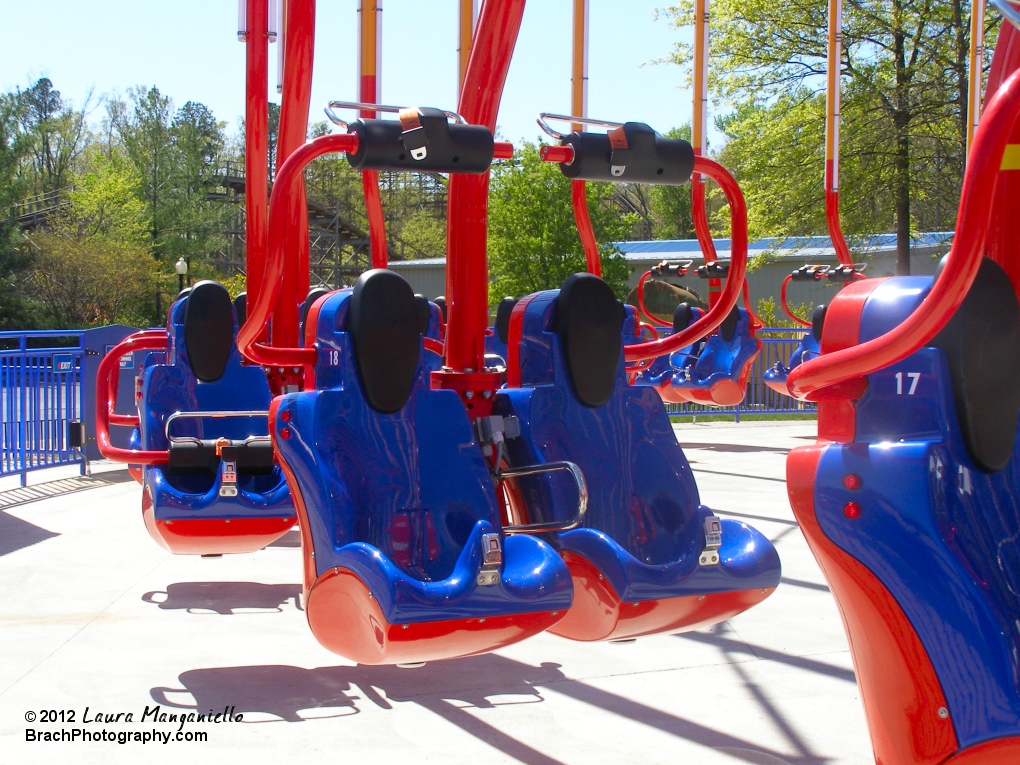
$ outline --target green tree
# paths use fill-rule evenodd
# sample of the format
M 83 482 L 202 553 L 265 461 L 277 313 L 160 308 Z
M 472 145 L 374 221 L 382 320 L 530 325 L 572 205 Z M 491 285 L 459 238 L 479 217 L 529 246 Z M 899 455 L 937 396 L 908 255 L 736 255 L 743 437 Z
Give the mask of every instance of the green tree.
M 48 78 L 41 78 L 32 87 L 16 93 L 19 104 L 18 115 L 29 165 L 28 173 L 32 180 L 32 192 L 38 194 L 58 191 L 67 185 L 67 180 L 90 137 L 86 118 L 91 97 L 87 97 L 81 110 L 76 110 L 69 104 L 65 103 L 60 93 Z
M 900 272 L 908 272 L 910 232 L 913 225 L 950 227 L 954 207 L 946 201 L 958 198 L 966 131 L 967 49 L 968 31 L 960 0 L 848 0 L 844 5 L 842 76 L 843 147 L 840 185 L 845 208 L 869 220 L 870 231 L 895 230 Z M 820 233 L 817 215 L 807 211 L 821 198 L 823 98 L 826 36 L 826 3 L 822 0 L 794 0 L 779 4 L 756 0 L 719 0 L 712 8 L 710 87 L 715 96 L 735 105 L 735 116 L 720 123 L 731 140 L 743 144 L 721 154 L 737 169 L 748 196 L 773 204 L 758 223 L 771 227 L 769 218 L 789 221 L 781 234 Z M 692 0 L 685 0 L 664 13 L 678 28 L 693 22 Z M 688 68 L 693 58 L 692 45 L 678 44 L 672 60 Z M 800 195 L 806 177 L 818 185 L 807 199 Z
M 28 296 L 40 310 L 39 322 L 57 328 L 76 328 L 118 322 L 144 325 L 150 321 L 156 265 L 147 250 L 147 223 L 145 205 L 136 195 L 138 180 L 130 163 L 122 158 L 107 162 L 99 145 L 89 151 L 87 170 L 78 176 L 67 207 L 49 221 L 46 229 L 37 229 L 26 236 L 27 248 L 32 257 L 24 282 Z
M 3 212 L 0 216 L 0 330 L 24 328 L 31 323 L 28 307 L 25 302 L 19 279 L 29 260 L 20 248 L 17 222 L 10 212 L 12 205 L 23 196 L 25 184 L 18 171 L 27 152 L 23 137 L 19 131 L 21 104 L 15 94 L 0 94 L 0 208 Z
M 490 185 L 488 243 L 488 260 L 493 283 L 490 289 L 490 301 L 494 305 L 505 295 L 518 295 L 559 287 L 568 275 L 585 270 L 585 260 L 571 205 L 571 183 L 555 164 L 542 162 L 537 144 L 524 143 L 512 160 L 494 166 Z M 603 277 L 621 299 L 626 297 L 629 268 L 622 254 L 607 243 L 625 239 L 635 226 L 634 215 L 621 213 L 611 205 L 612 184 L 588 183 L 587 190 L 590 213 L 596 238 L 600 242 Z

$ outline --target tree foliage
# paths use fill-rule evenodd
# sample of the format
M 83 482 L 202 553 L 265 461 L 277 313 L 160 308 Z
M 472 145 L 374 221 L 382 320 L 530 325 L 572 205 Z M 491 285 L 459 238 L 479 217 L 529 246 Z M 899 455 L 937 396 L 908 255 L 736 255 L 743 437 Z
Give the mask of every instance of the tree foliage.
M 519 295 L 559 287 L 568 275 L 585 270 L 585 260 L 571 205 L 571 183 L 555 164 L 542 161 L 536 144 L 525 143 L 515 154 L 513 159 L 494 166 L 490 185 L 489 206 L 488 256 L 491 279 L 490 302 L 494 305 L 505 295 Z M 621 299 L 625 297 L 629 268 L 622 254 L 605 243 L 624 240 L 635 224 L 634 215 L 623 214 L 610 203 L 613 191 L 610 184 L 588 183 L 587 190 L 589 209 L 596 237 L 600 243 L 603 278 Z
M 961 0 L 845 0 L 843 20 L 841 194 L 847 229 L 872 233 L 889 230 L 897 232 L 900 269 L 908 268 L 910 230 L 952 227 L 961 183 L 967 120 L 969 18 Z M 719 0 L 712 5 L 709 86 L 716 98 L 734 106 L 733 112 L 716 122 L 728 140 L 719 158 L 736 171 L 752 210 L 752 235 L 797 235 L 823 232 L 824 103 L 827 9 L 825 0 L 793 0 L 780 4 L 757 0 Z M 677 27 L 693 23 L 693 1 L 685 0 L 664 12 Z M 689 69 L 693 56 L 692 45 L 678 44 L 672 60 Z M 989 51 L 995 35 L 987 36 Z

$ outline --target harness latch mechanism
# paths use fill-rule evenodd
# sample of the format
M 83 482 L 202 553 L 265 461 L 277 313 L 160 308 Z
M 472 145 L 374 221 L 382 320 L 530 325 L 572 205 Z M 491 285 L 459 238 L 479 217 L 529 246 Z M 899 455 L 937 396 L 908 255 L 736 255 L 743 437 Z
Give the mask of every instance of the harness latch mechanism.
M 499 580 L 499 569 L 503 561 L 502 547 L 500 535 L 496 533 L 482 534 L 481 542 L 483 550 L 483 565 L 476 579 L 478 586 L 489 586 L 497 584 Z
M 719 563 L 720 559 L 718 551 L 721 546 L 722 541 L 721 534 L 721 521 L 716 515 L 711 515 L 704 520 L 705 542 L 705 546 L 699 558 L 699 564 L 703 566 L 715 565 Z

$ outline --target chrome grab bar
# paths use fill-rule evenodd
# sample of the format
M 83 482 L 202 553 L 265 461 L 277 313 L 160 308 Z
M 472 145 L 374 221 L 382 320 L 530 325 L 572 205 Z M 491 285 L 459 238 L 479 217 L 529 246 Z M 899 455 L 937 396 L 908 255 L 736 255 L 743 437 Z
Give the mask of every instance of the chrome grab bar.
M 554 130 L 548 125 L 547 120 L 575 123 L 597 126 L 618 128 L 616 127 L 622 127 L 624 123 L 594 119 L 585 117 L 579 117 L 549 113 L 540 113 L 537 119 L 538 125 L 550 136 L 559 140 L 563 140 L 567 138 L 569 134 L 564 134 Z
M 588 491 L 585 479 L 581 470 L 576 464 L 568 461 L 561 461 L 538 465 L 509 468 L 499 471 L 496 476 L 498 480 L 559 471 L 567 471 L 571 473 L 577 485 L 579 499 L 578 506 L 578 512 L 572 520 L 564 522 L 558 521 L 505 526 L 503 530 L 505 534 L 520 533 L 537 533 L 553 531 L 563 531 L 575 528 L 580 524 L 587 510 L 588 502 Z
M 263 416 L 268 418 L 269 414 L 268 410 L 255 410 L 243 411 L 218 411 L 196 412 L 177 412 L 169 416 L 165 422 L 164 435 L 170 443 L 200 443 L 199 439 L 192 437 L 171 437 L 170 432 L 171 425 L 176 419 L 205 418 L 224 419 L 234 417 L 252 417 Z M 264 436 L 251 436 L 244 441 L 266 441 L 271 440 L 270 435 Z
M 399 113 L 402 109 L 409 108 L 390 105 L 383 105 L 363 102 L 329 101 L 324 108 L 325 114 L 330 121 L 339 126 L 346 129 L 350 123 L 341 119 L 334 113 L 334 109 L 383 112 L 390 113 Z M 443 110 L 444 114 L 459 124 L 468 124 L 462 116 L 453 111 Z

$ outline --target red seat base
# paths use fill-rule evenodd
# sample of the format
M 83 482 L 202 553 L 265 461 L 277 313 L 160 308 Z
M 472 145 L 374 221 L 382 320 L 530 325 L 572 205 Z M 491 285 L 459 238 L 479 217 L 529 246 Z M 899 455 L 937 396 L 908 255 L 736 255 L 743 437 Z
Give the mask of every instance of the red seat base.
M 402 624 L 391 624 L 386 620 L 378 603 L 359 576 L 346 569 L 335 568 L 319 576 L 306 594 L 305 607 L 310 628 L 321 646 L 358 663 L 372 665 L 414 663 L 481 654 L 510 645 L 547 629 L 561 619 L 566 611 L 539 612 Z
M 153 505 L 148 491 L 144 491 L 142 513 L 146 528 L 157 543 L 174 554 L 191 555 L 213 555 L 233 553 L 249 553 L 259 551 L 281 537 L 296 524 L 297 518 L 259 518 L 203 519 L 165 521 L 155 519 Z
M 946 760 L 945 765 L 1003 765 L 1020 762 L 1020 738 L 1011 737 L 1003 739 L 998 739 L 981 743 L 964 750 Z
M 689 631 L 712 625 L 730 618 L 767 598 L 775 588 L 764 588 L 678 597 L 652 601 L 622 602 L 609 581 L 589 559 L 574 552 L 563 552 L 562 556 L 571 572 L 574 588 L 573 604 L 565 617 L 548 631 L 578 641 L 615 640 L 659 633 Z

